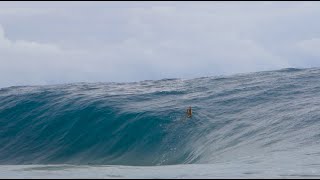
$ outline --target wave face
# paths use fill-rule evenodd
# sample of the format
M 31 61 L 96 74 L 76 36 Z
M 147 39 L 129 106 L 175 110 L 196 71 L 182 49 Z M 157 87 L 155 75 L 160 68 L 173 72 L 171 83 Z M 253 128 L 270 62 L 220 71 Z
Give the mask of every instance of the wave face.
M 244 157 L 262 156 L 267 158 L 275 152 L 285 151 L 289 153 L 304 148 L 320 149 L 320 69 L 288 69 L 220 77 L 207 77 L 188 80 L 176 79 L 167 79 L 155 81 L 145 81 L 133 83 L 97 83 L 93 84 L 83 83 L 47 86 L 28 86 L 12 87 L 0 89 L 0 164 L 80 164 L 137 165 L 148 166 L 159 165 L 212 163 L 235 160 Z M 183 120 L 187 106 L 193 106 L 193 118 Z

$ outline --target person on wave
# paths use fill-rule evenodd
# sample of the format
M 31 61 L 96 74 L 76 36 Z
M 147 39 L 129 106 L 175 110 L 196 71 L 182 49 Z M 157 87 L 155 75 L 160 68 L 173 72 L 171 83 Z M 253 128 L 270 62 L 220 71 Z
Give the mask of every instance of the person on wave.
M 192 109 L 190 105 L 189 108 L 188 107 L 186 114 L 187 112 L 187 117 L 190 118 L 192 117 Z

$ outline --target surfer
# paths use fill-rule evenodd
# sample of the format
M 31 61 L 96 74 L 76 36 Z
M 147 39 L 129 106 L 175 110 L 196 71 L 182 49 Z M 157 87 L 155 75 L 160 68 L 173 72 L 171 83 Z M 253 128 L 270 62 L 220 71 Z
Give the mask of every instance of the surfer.
M 191 118 L 192 116 L 192 109 L 190 105 L 187 109 L 186 114 L 185 116 L 180 119 L 184 121 L 188 118 Z
M 191 105 L 187 110 L 187 117 L 190 118 L 192 117 L 192 110 Z

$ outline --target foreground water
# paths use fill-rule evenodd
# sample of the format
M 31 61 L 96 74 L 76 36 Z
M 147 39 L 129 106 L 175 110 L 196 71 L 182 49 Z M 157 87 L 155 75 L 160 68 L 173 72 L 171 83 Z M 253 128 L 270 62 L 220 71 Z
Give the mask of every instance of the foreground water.
M 188 80 L 178 79 L 168 79 L 156 81 L 145 81 L 133 83 L 83 83 L 47 86 L 25 86 L 4 88 L 0 89 L 0 178 L 127 178 L 231 178 L 235 177 L 252 178 L 316 178 L 320 177 L 320 69 L 288 69 L 220 77 L 207 77 Z M 194 113 L 192 119 L 183 119 L 187 106 L 192 106 Z

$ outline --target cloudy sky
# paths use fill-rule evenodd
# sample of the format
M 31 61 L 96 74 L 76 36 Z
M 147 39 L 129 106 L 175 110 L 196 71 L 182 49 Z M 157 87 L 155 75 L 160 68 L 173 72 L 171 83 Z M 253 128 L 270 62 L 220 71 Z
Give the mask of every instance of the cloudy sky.
M 232 74 L 270 70 L 293 67 L 297 68 L 320 67 L 320 2 L 0 2 L 0 87 L 19 85 L 39 85 L 78 82 L 126 82 L 155 79 L 172 78 L 182 78 L 186 79 L 207 76 L 228 75 Z

